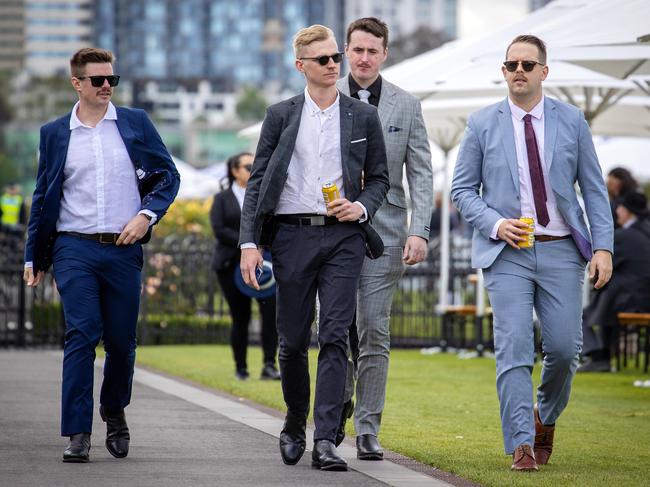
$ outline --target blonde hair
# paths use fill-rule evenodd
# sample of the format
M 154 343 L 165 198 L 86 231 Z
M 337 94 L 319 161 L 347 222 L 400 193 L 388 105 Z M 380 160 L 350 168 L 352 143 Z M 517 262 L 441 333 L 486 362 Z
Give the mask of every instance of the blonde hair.
M 319 24 L 315 24 L 299 30 L 293 38 L 293 47 L 296 58 L 299 58 L 302 53 L 303 48 L 314 42 L 323 41 L 334 37 L 333 31 L 329 28 Z

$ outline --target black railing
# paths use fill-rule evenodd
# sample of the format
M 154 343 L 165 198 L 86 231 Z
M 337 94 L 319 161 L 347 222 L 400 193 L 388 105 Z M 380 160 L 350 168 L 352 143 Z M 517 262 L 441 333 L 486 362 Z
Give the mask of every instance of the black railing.
M 145 247 L 145 258 L 139 329 L 139 344 L 190 343 L 223 343 L 229 340 L 230 316 L 211 265 L 214 241 L 207 238 L 192 236 L 173 236 L 162 239 L 155 239 Z M 395 294 L 391 316 L 392 347 L 445 347 L 479 348 L 490 347 L 490 323 L 477 322 L 472 316 L 443 317 L 435 311 L 439 298 L 439 254 L 438 241 L 431 244 L 428 260 L 418 265 L 407 268 Z M 62 307 L 50 272 L 38 289 L 25 288 L 22 283 L 22 241 L 5 239 L 0 244 L 0 346 L 61 345 L 63 336 L 64 322 Z M 475 301 L 476 286 L 467 279 L 472 273 L 469 260 L 469 241 L 462 239 L 453 239 L 451 250 L 449 302 L 455 304 L 471 304 Z M 258 314 L 255 306 L 251 334 L 251 341 L 259 340 Z

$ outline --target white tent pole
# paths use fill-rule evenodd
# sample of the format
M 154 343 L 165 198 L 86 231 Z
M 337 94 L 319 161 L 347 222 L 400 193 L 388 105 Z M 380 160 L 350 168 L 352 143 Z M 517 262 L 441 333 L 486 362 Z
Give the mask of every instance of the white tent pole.
M 449 167 L 450 163 L 449 159 L 450 149 L 443 147 L 444 156 L 442 194 L 440 226 L 440 280 L 438 313 L 443 314 L 448 304 L 449 271 L 450 257 L 450 202 L 449 173 Z

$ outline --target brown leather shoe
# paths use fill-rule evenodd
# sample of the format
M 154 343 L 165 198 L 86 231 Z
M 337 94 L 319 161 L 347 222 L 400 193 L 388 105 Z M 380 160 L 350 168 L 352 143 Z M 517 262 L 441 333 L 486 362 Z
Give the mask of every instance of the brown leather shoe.
M 530 445 L 522 444 L 516 448 L 513 454 L 513 463 L 510 470 L 517 471 L 538 471 L 538 467 L 532 449 Z
M 536 436 L 535 434 L 534 453 L 537 464 L 542 465 L 546 465 L 548 462 L 552 452 L 553 446 L 555 425 L 549 426 L 543 425 L 540 418 L 537 404 L 534 405 L 535 428 Z

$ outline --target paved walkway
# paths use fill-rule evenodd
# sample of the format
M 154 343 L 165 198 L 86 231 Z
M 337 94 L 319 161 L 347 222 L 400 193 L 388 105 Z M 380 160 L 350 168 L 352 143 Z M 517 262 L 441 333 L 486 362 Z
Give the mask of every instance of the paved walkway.
M 355 448 L 344 444 L 339 450 L 353 468 L 348 472 L 322 472 L 311 468 L 309 450 L 295 467 L 284 466 L 279 457 L 277 436 L 281 428 L 281 420 L 258 410 L 199 388 L 144 370 L 136 370 L 132 404 L 126 409 L 132 437 L 129 457 L 122 460 L 113 459 L 104 447 L 105 426 L 96 413 L 92 441 L 91 462 L 87 464 L 65 464 L 60 461 L 67 439 L 59 437 L 61 354 L 43 351 L 1 351 L 0 358 L 0 486 L 73 486 L 78 485 L 105 486 L 216 486 L 352 486 L 358 487 L 390 485 L 417 487 L 450 485 L 391 462 L 362 462 L 355 459 Z M 101 382 L 101 364 L 97 364 L 95 384 L 95 399 L 99 397 L 98 387 Z

